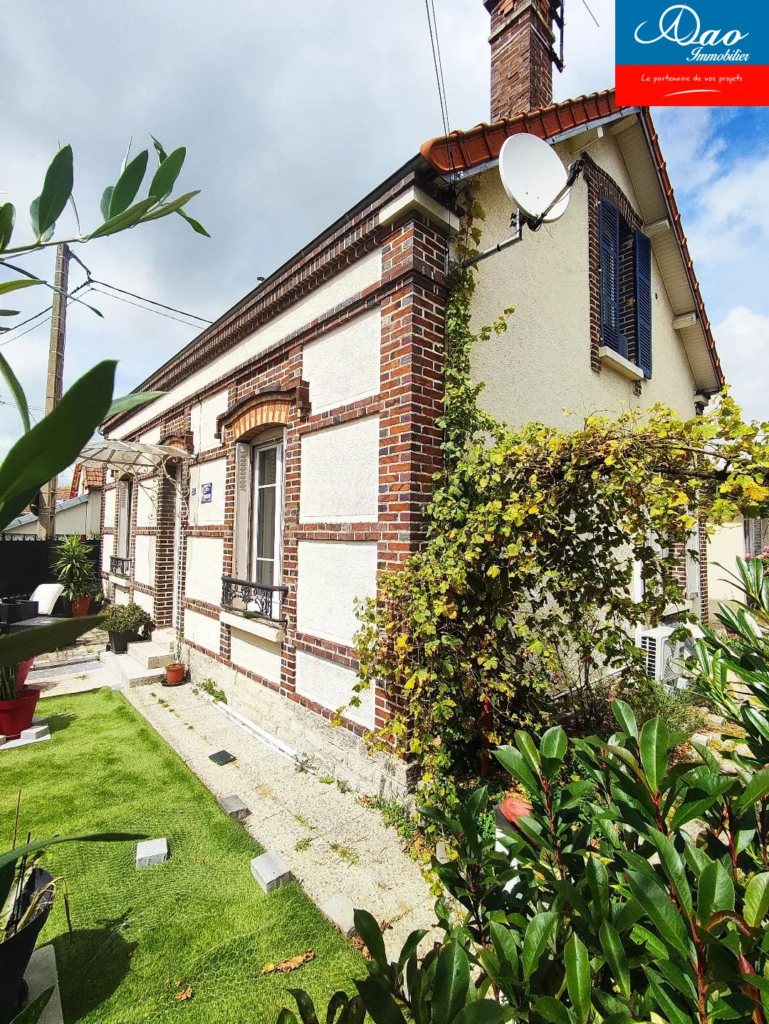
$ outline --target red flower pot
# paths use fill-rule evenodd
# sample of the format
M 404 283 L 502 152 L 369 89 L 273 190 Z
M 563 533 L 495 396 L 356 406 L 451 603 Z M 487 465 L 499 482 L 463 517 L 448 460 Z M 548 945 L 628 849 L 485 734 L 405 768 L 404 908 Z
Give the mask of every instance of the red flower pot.
M 71 605 L 72 617 L 84 617 L 88 615 L 91 600 L 90 596 L 82 596 L 71 599 Z
M 166 681 L 164 685 L 173 686 L 181 684 L 184 680 L 186 672 L 186 666 L 182 663 L 172 663 L 166 666 Z
M 21 690 L 23 688 L 29 673 L 34 663 L 35 659 L 33 658 L 19 664 L 17 676 L 17 690 Z
M 17 699 L 9 701 L 0 701 L 0 734 L 5 735 L 7 739 L 17 739 L 23 731 L 31 726 L 34 718 L 36 706 L 41 694 L 41 689 L 26 686 L 19 690 Z

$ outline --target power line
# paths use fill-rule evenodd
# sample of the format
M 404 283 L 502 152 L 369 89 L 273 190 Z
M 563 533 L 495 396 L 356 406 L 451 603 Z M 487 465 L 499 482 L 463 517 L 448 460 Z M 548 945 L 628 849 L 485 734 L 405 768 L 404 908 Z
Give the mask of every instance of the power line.
M 581 0 L 594 22 L 595 22 L 596 26 L 600 28 L 600 24 L 594 14 L 587 2 L 587 0 Z
M 435 13 L 433 0 L 425 0 L 425 8 L 427 17 L 433 61 L 438 91 L 441 114 L 445 136 L 449 135 L 449 123 L 448 112 L 445 95 L 445 89 L 439 55 L 439 46 L 437 40 L 437 21 L 434 25 Z
M 97 293 L 125 303 L 173 320 L 182 323 L 187 326 L 199 329 L 199 325 L 179 318 L 163 312 L 158 309 L 150 309 L 146 306 L 138 302 L 134 302 L 119 295 L 112 294 L 92 285 L 92 290 Z
M 32 321 L 37 319 L 45 313 L 49 314 L 46 319 L 35 324 L 31 327 L 19 334 L 14 333 L 12 338 L 5 336 L 0 343 L 1 347 L 26 335 L 41 327 L 51 319 L 52 311 L 52 306 L 50 306 L 24 321 L 14 326 L 9 333 L 18 331 L 17 329 Z M 92 290 L 88 282 L 86 281 L 75 287 L 72 291 L 68 293 L 67 300 L 68 305 L 73 301 L 75 293 L 83 289 Z
M 91 277 L 89 273 L 89 280 L 95 285 L 100 285 L 123 294 L 150 304 L 193 319 L 198 320 L 211 325 L 213 321 L 175 308 L 126 290 Z

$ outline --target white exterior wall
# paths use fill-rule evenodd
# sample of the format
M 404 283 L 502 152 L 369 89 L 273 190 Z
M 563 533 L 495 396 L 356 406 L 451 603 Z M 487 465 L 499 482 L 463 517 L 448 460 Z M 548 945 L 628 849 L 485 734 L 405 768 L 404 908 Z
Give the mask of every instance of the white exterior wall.
M 140 438 L 141 443 L 153 445 L 156 445 L 160 444 L 160 438 L 161 434 L 160 430 L 160 426 L 157 426 L 142 434 Z
M 220 625 L 218 620 L 187 609 L 184 613 L 184 635 L 187 640 L 215 654 L 219 654 L 220 642 Z
M 227 462 L 225 458 L 190 467 L 189 513 L 191 525 L 224 525 L 226 476 Z M 207 483 L 211 488 L 210 501 L 203 503 L 203 487 Z
M 715 615 L 718 611 L 720 603 L 740 600 L 742 596 L 736 585 L 729 581 L 727 573 L 736 573 L 736 559 L 745 557 L 744 519 L 740 517 L 734 521 L 719 528 L 708 538 L 707 552 L 708 598 L 708 613 L 710 621 L 718 625 Z
M 155 527 L 157 523 L 158 482 L 157 477 L 137 482 L 137 517 L 136 524 L 138 528 Z
M 353 688 L 358 680 L 356 672 L 324 658 L 317 657 L 301 651 L 296 652 L 296 692 L 322 706 L 335 710 L 345 707 L 353 694 Z M 373 728 L 375 711 L 374 696 L 370 689 L 360 693 L 361 706 L 349 708 L 345 711 L 345 717 L 369 728 Z
M 578 427 L 576 418 L 566 419 L 564 408 L 580 419 L 593 413 L 616 415 L 624 408 L 647 408 L 657 402 L 665 402 L 685 418 L 694 415 L 694 382 L 681 339 L 672 326 L 673 313 L 655 260 L 652 267 L 653 324 L 653 378 L 642 382 L 642 396 L 635 396 L 633 383 L 606 364 L 598 375 L 590 365 L 590 305 L 587 183 L 581 178 L 573 188 L 570 206 L 562 219 L 535 232 L 524 229 L 524 241 L 480 263 L 473 303 L 473 329 L 495 322 L 506 307 L 516 307 L 506 332 L 474 347 L 472 355 L 473 376 L 487 385 L 479 400 L 488 411 L 515 426 L 534 420 L 565 429 Z M 476 195 L 486 213 L 480 249 L 509 236 L 509 219 L 514 207 L 504 192 L 496 167 L 476 177 Z M 608 135 L 591 146 L 589 155 L 615 179 L 635 209 L 639 208 L 616 140 Z M 566 165 L 574 159 L 567 147 L 555 147 Z
M 279 683 L 281 670 L 281 644 L 276 644 L 248 633 L 233 628 L 231 634 L 231 660 L 235 665 L 257 674 L 268 681 Z
M 113 487 L 103 492 L 104 514 L 104 524 L 106 528 L 112 528 L 115 526 L 116 510 L 116 488 Z
M 108 573 L 110 570 L 110 559 L 114 552 L 114 541 L 115 539 L 113 534 L 105 534 L 102 538 L 102 544 L 101 548 L 102 552 L 102 571 Z
M 331 522 L 336 523 L 359 522 L 375 522 L 378 516 L 379 470 L 379 416 L 370 416 L 302 435 L 301 447 L 300 522 Z
M 136 604 L 147 612 L 150 616 L 154 618 L 154 597 L 135 590 L 133 599 Z
M 223 540 L 219 538 L 188 537 L 187 544 L 186 582 L 185 594 L 188 598 L 200 600 L 216 606 L 220 604 L 222 586 L 221 581 L 223 561 Z
M 359 625 L 355 612 L 355 599 L 374 597 L 376 593 L 377 543 L 300 541 L 298 546 L 297 631 L 351 647 Z
M 344 301 L 378 283 L 382 275 L 381 250 L 377 249 L 357 261 L 348 269 L 336 275 L 305 298 L 289 307 L 283 314 L 271 320 L 230 350 L 210 362 L 202 369 L 191 375 L 166 395 L 147 405 L 115 429 L 112 437 L 125 439 L 140 430 L 142 426 L 204 389 L 210 381 L 216 380 L 252 360 L 258 355 L 302 327 L 337 307 Z
M 135 581 L 148 586 L 154 586 L 155 580 L 156 550 L 157 537 L 149 535 L 137 535 L 135 541 L 133 576 Z
M 228 402 L 228 391 L 224 390 L 193 404 L 191 412 L 191 422 L 193 434 L 194 451 L 198 453 L 219 447 L 222 441 L 215 436 L 217 425 L 217 417 L 227 411 Z
M 357 318 L 343 327 L 322 336 L 304 347 L 302 354 L 303 365 L 302 376 L 310 385 L 309 395 L 314 415 L 379 394 L 380 387 L 381 312 L 378 308 Z

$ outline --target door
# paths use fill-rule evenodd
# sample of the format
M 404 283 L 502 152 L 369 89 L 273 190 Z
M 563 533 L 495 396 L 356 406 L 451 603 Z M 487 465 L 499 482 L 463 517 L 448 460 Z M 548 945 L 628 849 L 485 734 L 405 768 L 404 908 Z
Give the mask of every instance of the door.
M 283 442 L 274 442 L 253 448 L 253 485 L 251 561 L 251 580 L 259 586 L 270 587 L 279 585 L 281 576 L 282 494 L 283 458 Z M 273 615 L 277 616 L 281 599 L 274 597 L 272 604 Z
M 181 589 L 182 524 L 182 510 L 180 470 L 177 470 L 173 477 L 174 497 L 173 571 L 172 584 L 173 589 L 172 598 L 172 626 L 176 630 L 180 623 Z

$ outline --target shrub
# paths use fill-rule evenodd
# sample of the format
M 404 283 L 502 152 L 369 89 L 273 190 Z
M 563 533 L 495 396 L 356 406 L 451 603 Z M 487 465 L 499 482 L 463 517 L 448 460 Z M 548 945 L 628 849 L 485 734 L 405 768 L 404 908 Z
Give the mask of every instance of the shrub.
M 133 602 L 126 605 L 111 605 L 104 614 L 100 623 L 101 627 L 110 632 L 139 634 L 148 637 L 155 625 L 150 616 L 145 610 Z
M 63 585 L 66 596 L 71 599 L 96 595 L 99 591 L 100 587 L 90 548 L 76 534 L 66 538 L 57 549 L 58 558 L 52 567 L 59 581 Z

